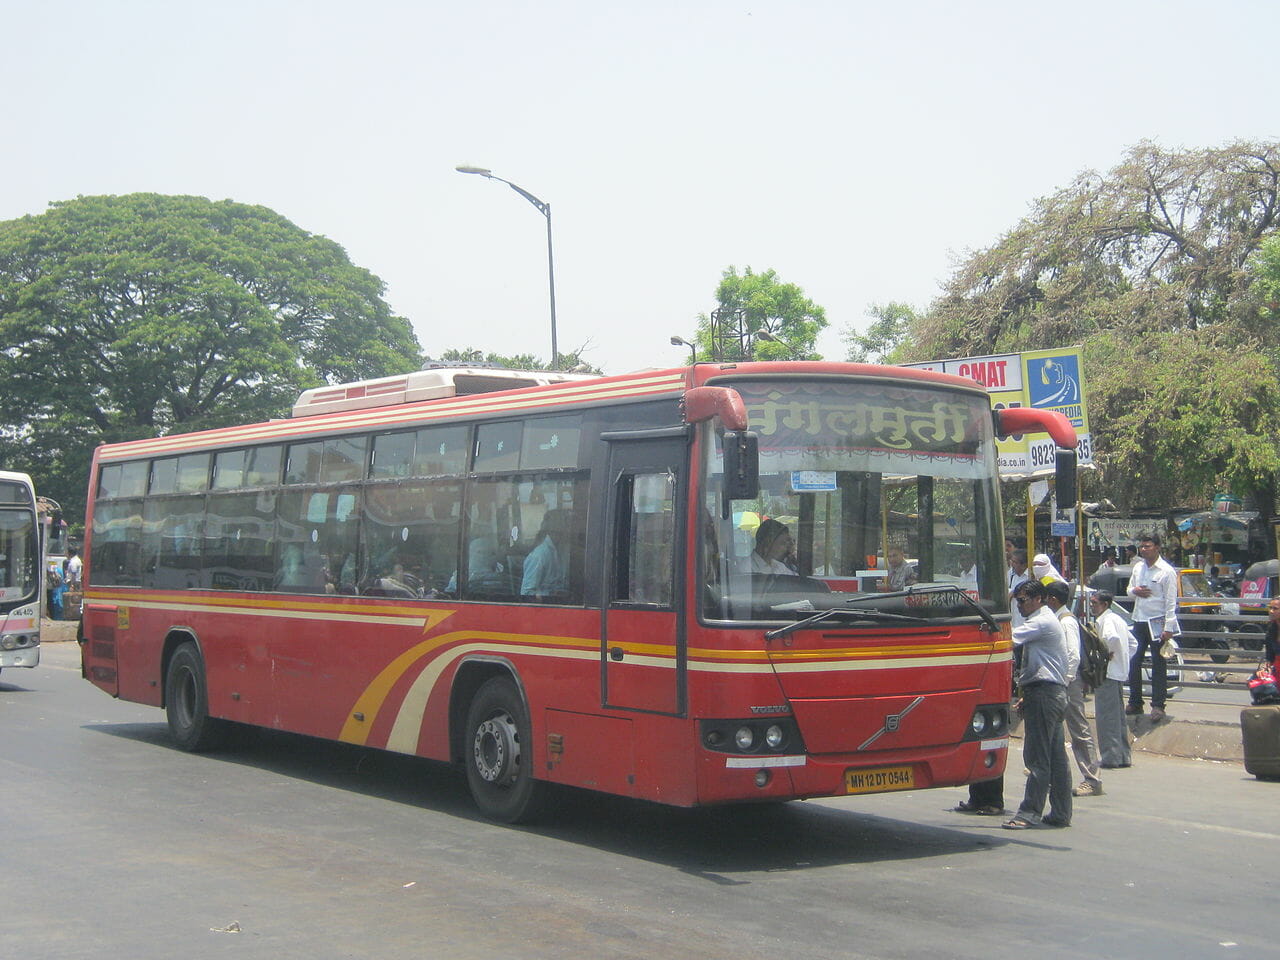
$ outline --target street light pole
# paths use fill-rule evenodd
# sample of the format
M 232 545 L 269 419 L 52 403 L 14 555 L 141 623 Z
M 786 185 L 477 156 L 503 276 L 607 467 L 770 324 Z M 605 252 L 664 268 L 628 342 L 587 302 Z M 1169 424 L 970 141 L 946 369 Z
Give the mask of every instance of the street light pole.
M 455 168 L 457 172 L 477 175 L 506 184 L 532 204 L 546 218 L 547 236 L 548 267 L 551 332 L 551 369 L 557 369 L 559 360 L 558 350 L 553 258 L 551 206 L 520 186 L 506 179 L 493 175 L 490 169 L 461 165 Z
M 670 343 L 674 346 L 687 346 L 691 351 L 691 363 L 697 363 L 697 349 L 694 343 L 689 342 L 682 337 L 676 335 L 670 337 Z

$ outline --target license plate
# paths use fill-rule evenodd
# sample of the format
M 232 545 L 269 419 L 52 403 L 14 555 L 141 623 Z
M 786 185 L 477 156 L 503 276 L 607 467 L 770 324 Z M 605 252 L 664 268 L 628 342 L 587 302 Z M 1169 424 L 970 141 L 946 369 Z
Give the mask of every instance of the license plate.
M 890 767 L 847 770 L 845 774 L 846 792 L 851 794 L 910 789 L 914 787 L 914 768 L 910 765 Z

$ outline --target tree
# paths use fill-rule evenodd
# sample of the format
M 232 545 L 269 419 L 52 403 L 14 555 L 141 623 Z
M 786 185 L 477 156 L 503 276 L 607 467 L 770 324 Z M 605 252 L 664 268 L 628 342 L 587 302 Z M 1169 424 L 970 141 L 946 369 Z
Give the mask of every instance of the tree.
M 942 297 L 914 324 L 903 352 L 907 359 L 920 360 L 1082 344 L 1094 445 L 1108 496 L 1121 506 L 1169 507 L 1206 499 L 1215 491 L 1229 488 L 1255 496 L 1261 509 L 1273 510 L 1275 420 L 1280 408 L 1274 385 L 1277 353 L 1253 281 L 1260 246 L 1280 225 L 1280 144 L 1236 142 L 1220 148 L 1170 153 L 1148 142 L 1137 145 L 1105 176 L 1087 170 L 1066 188 L 1034 204 L 1030 215 L 993 245 L 970 256 L 951 278 Z
M 441 357 L 441 362 L 455 364 L 482 364 L 518 370 L 555 370 L 567 372 L 603 374 L 602 370 L 585 362 L 582 357 L 590 344 L 585 344 L 575 350 L 558 354 L 558 363 L 554 366 L 532 354 L 502 355 L 491 352 L 487 354 L 477 348 L 454 348 L 444 351 Z
M 0 372 L 7 387 L 0 396 L 0 463 L 30 469 L 44 491 L 75 515 L 83 508 L 85 480 L 93 448 L 100 443 L 259 420 L 282 414 L 305 387 L 404 372 L 419 368 L 418 345 L 408 321 L 391 313 L 379 278 L 351 263 L 337 243 L 305 231 L 267 208 L 195 197 L 137 194 L 89 197 L 55 203 L 43 214 L 0 223 Z
M 773 269 L 757 274 L 748 266 L 741 275 L 732 265 L 724 271 L 715 295 L 719 305 L 711 314 L 700 314 L 695 339 L 697 359 L 734 362 L 743 360 L 822 359 L 814 350 L 818 334 L 827 326 L 824 310 L 806 297 L 799 286 L 779 281 Z
M 1234 143 L 1225 148 L 1173 153 L 1143 142 L 1105 177 L 1089 170 L 1077 177 L 1071 186 L 1034 205 L 1032 214 L 990 248 L 973 254 L 955 273 L 942 296 L 912 333 L 921 355 L 942 355 L 961 346 L 976 353 L 1080 341 L 1100 330 L 1123 329 L 1135 337 L 1166 330 L 1195 330 L 1208 325 L 1231 323 L 1257 333 L 1256 314 L 1246 304 L 1250 281 L 1246 267 L 1262 240 L 1280 225 L 1280 144 Z
M 914 324 L 919 322 L 919 317 L 914 308 L 904 303 L 892 302 L 884 306 L 872 304 L 867 311 L 874 319 L 862 334 L 850 325 L 841 334 L 848 347 L 847 359 L 852 362 L 875 363 L 892 363 Z

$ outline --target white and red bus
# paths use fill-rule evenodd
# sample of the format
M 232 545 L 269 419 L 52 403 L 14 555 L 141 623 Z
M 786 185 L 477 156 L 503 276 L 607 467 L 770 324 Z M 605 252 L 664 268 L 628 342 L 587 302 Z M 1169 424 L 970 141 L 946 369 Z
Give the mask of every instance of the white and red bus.
M 482 812 L 501 821 L 529 819 L 558 784 L 686 806 L 960 785 L 1004 770 L 1011 657 L 995 434 L 1049 431 L 1063 448 L 1075 445 L 1074 431 L 1061 415 L 1019 408 L 992 413 L 985 390 L 972 380 L 910 369 L 822 362 L 713 364 L 503 389 L 516 374 L 434 371 L 305 393 L 290 419 L 99 447 L 89 488 L 82 648 L 85 677 L 117 698 L 165 707 L 173 738 L 187 750 L 210 748 L 231 723 L 254 724 L 460 764 Z M 886 592 L 877 559 L 896 545 L 914 562 L 914 585 Z M 791 534 L 792 555 L 763 562 L 752 554 L 759 525 Z
M 40 605 L 44 579 L 36 498 L 30 476 L 21 472 L 0 471 L 0 667 L 36 667 L 40 660 Z

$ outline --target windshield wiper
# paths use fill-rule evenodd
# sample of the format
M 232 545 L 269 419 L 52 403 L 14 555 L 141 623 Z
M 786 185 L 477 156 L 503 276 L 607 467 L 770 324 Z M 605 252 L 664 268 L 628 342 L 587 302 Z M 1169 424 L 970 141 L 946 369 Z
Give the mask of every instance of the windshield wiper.
M 770 640 L 785 636 L 797 630 L 819 623 L 840 614 L 850 614 L 866 620 L 919 622 L 925 618 L 898 614 L 875 610 L 852 611 L 847 606 L 869 600 L 891 598 L 897 596 L 905 596 L 906 592 L 877 594 L 850 598 L 844 601 L 846 606 L 829 608 L 803 620 L 797 621 L 765 633 L 765 639 Z
M 845 606 L 829 608 L 810 617 L 767 632 L 764 637 L 768 640 L 786 636 L 795 631 L 827 620 L 839 614 L 849 613 L 868 620 L 919 622 L 927 618 L 897 614 L 876 610 L 854 612 L 848 609 L 848 605 L 874 600 L 901 598 L 938 593 L 954 593 L 975 610 L 992 632 L 998 632 L 998 624 L 984 608 L 966 592 L 952 584 L 933 584 L 935 585 L 914 586 L 903 590 L 852 597 L 844 601 Z

